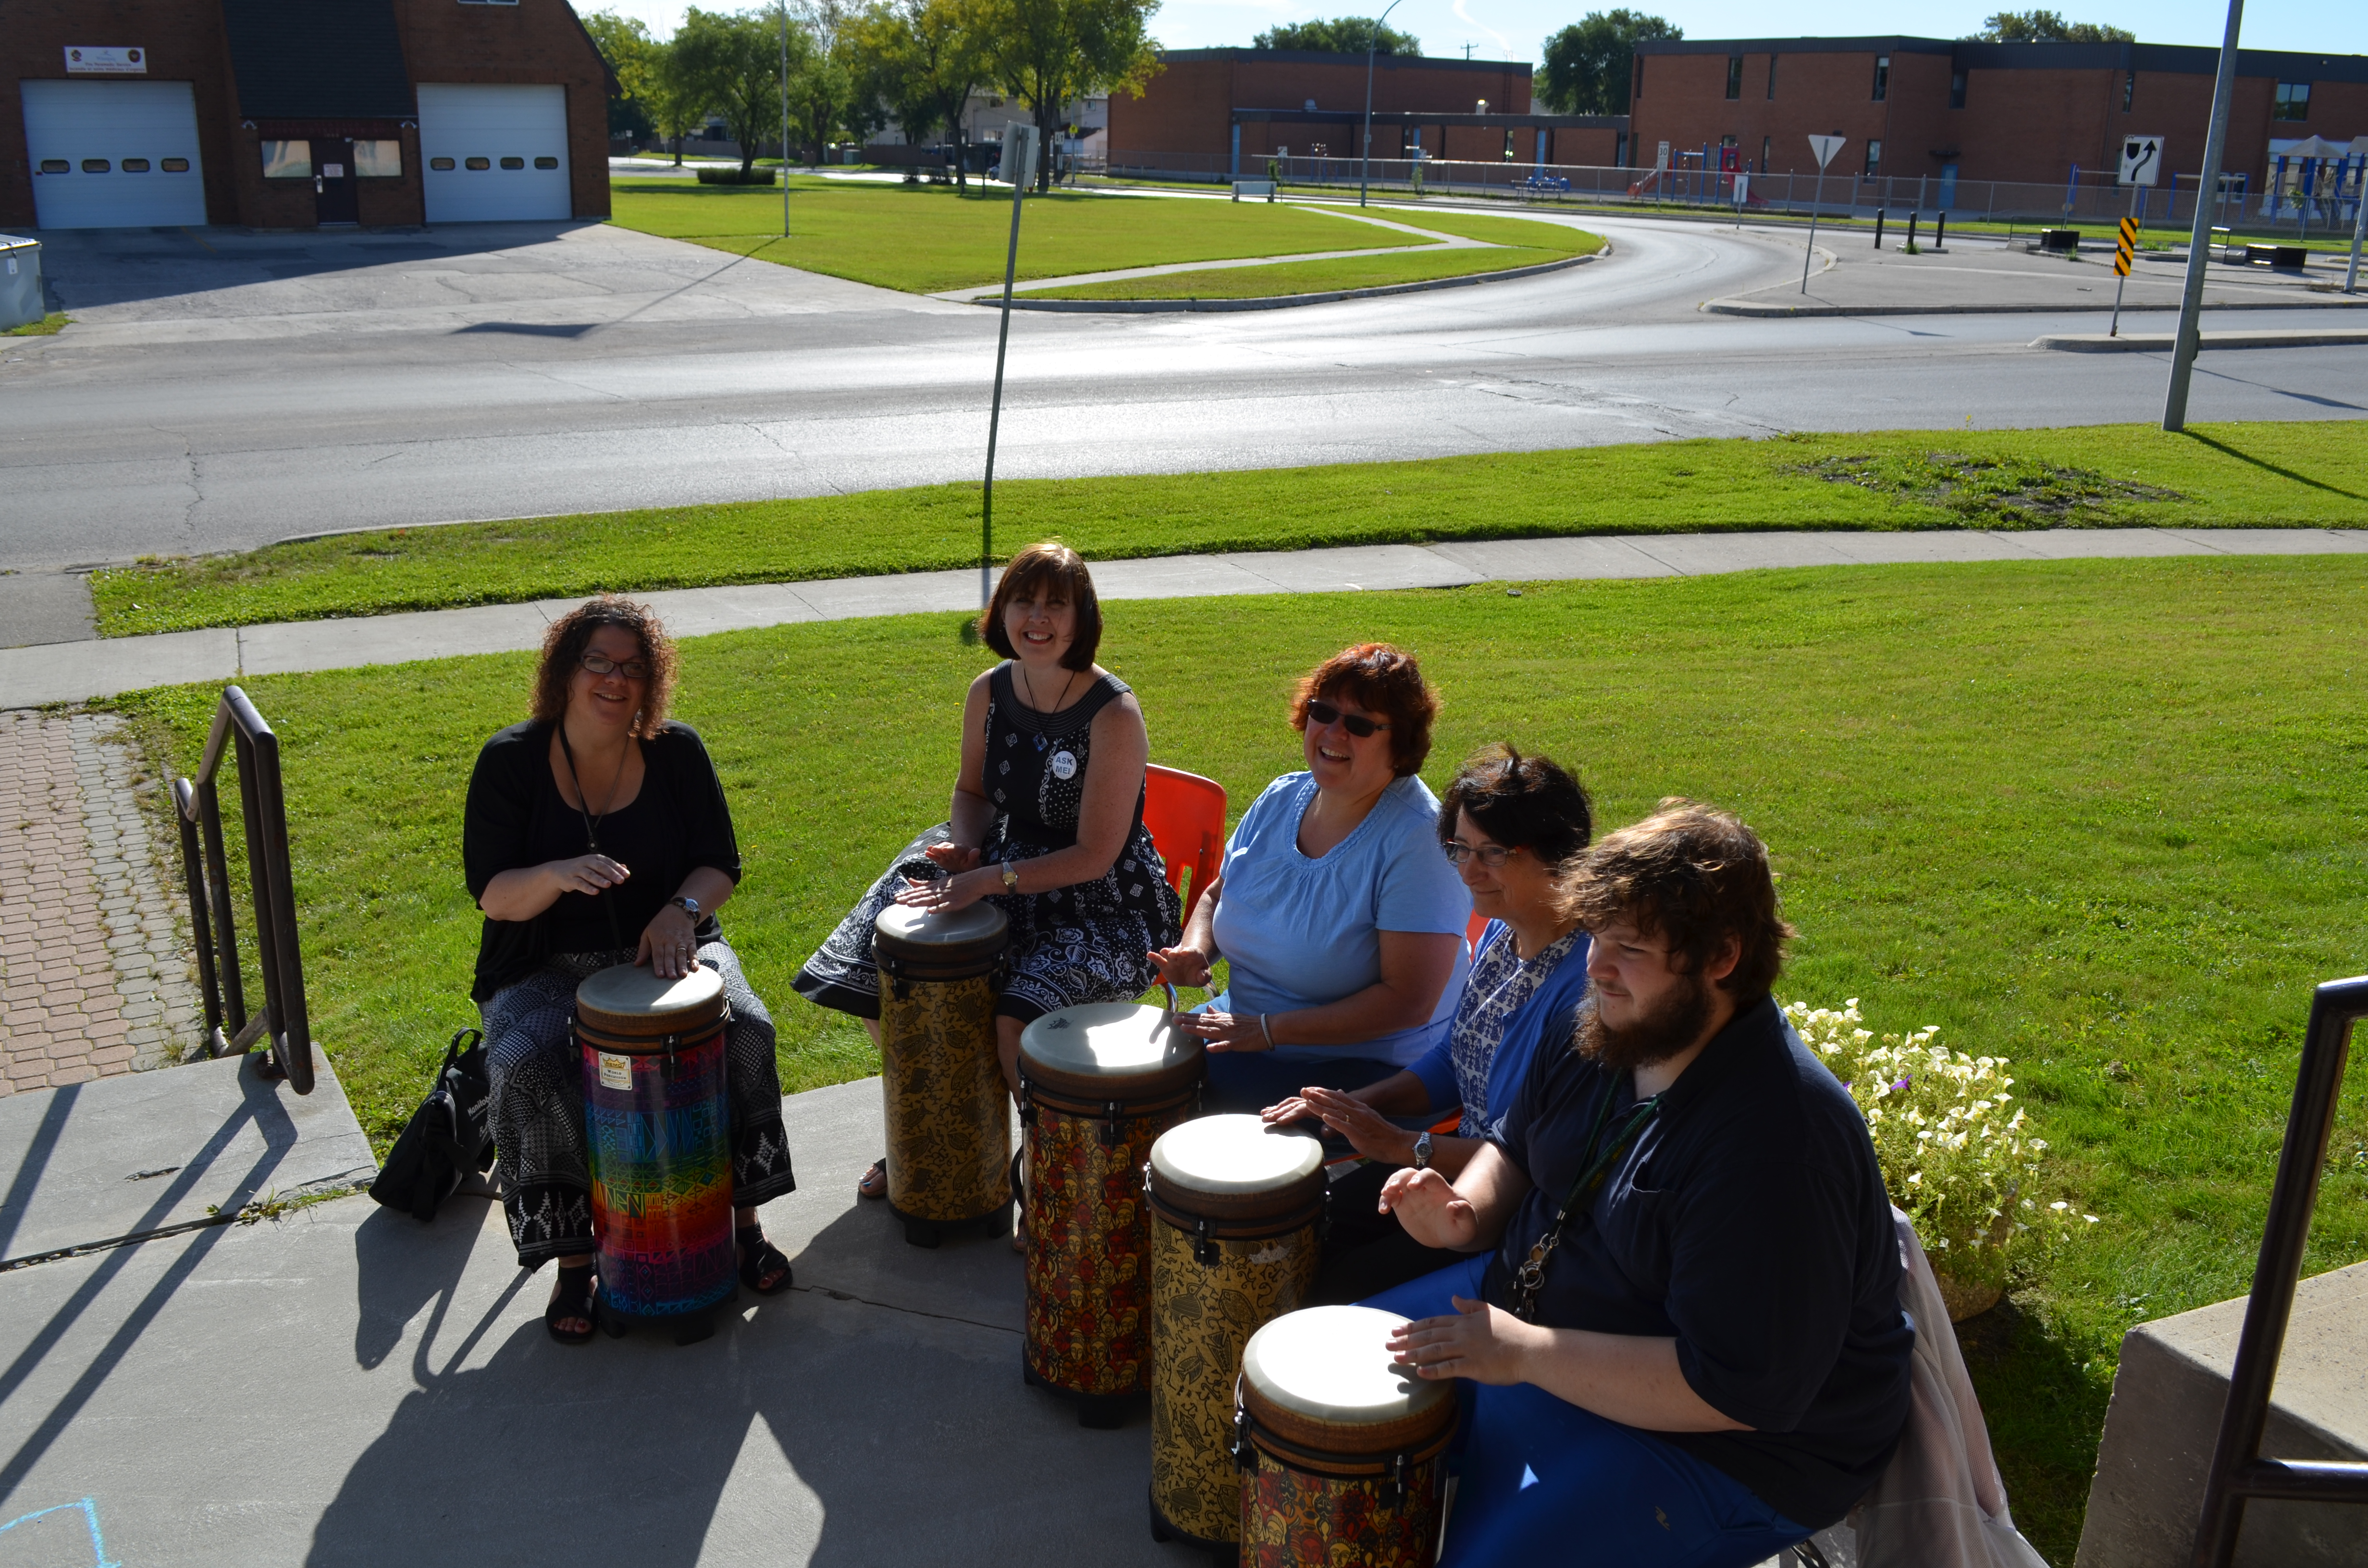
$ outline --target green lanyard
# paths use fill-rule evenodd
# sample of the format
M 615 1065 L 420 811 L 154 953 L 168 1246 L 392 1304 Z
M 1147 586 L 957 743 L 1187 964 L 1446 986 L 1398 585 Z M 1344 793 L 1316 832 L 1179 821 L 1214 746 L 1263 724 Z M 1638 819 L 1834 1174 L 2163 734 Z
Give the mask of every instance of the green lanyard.
M 1536 1297 L 1543 1280 L 1547 1262 L 1557 1248 L 1570 1216 L 1592 1201 L 1618 1159 L 1660 1108 L 1662 1096 L 1656 1095 L 1637 1106 L 1608 1147 L 1598 1150 L 1610 1119 L 1615 1091 L 1608 1086 L 1590 1140 L 1585 1164 L 1544 1233 L 1537 1240 L 1513 1278 L 1510 1309 L 1522 1322 L 1535 1322 Z

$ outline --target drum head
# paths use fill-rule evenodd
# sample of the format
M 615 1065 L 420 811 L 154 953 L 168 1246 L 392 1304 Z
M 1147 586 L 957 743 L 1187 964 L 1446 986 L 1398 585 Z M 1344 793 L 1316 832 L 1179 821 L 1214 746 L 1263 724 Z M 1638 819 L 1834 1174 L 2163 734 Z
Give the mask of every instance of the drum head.
M 581 983 L 575 994 L 578 1015 L 598 1026 L 636 1035 L 677 1032 L 720 1017 L 723 1009 L 723 983 L 719 971 L 702 964 L 677 980 L 661 979 L 649 967 L 625 964 L 602 969 Z
M 982 964 L 1002 951 L 1008 942 L 1008 921 L 1002 910 L 984 900 L 955 912 L 928 912 L 891 902 L 875 919 L 875 947 L 880 950 L 937 965 Z
M 1027 1024 L 1019 1046 L 1024 1069 L 1031 1080 L 1054 1092 L 1119 1101 L 1185 1088 L 1201 1077 L 1206 1047 L 1200 1039 L 1162 1025 L 1167 1016 L 1160 1007 L 1130 1004 L 1093 1004 L 1059 1009 Z
M 1321 1142 L 1304 1134 L 1269 1131 L 1256 1114 L 1231 1114 L 1201 1118 L 1170 1130 L 1156 1142 L 1149 1155 L 1153 1178 L 1161 1194 L 1174 1199 L 1194 1194 L 1226 1197 L 1290 1190 L 1321 1178 L 1323 1158 Z
M 1259 1403 L 1259 1414 L 1298 1419 L 1320 1428 L 1351 1428 L 1384 1434 L 1402 1442 L 1408 1423 L 1425 1425 L 1441 1404 L 1453 1405 L 1453 1380 L 1425 1381 L 1394 1365 L 1386 1342 L 1389 1333 L 1406 1320 L 1395 1313 L 1362 1306 L 1323 1306 L 1290 1312 L 1265 1324 L 1247 1342 L 1242 1365 L 1247 1394 Z

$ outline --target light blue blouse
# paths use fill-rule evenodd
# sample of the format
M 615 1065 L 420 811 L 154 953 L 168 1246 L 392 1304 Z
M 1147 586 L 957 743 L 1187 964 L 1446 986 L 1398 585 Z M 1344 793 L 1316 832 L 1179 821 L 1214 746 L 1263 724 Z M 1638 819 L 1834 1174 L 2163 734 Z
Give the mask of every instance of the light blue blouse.
M 1251 804 L 1228 840 L 1212 934 L 1230 968 L 1229 991 L 1210 1006 L 1238 1014 L 1276 1013 L 1327 1005 L 1371 986 L 1380 980 L 1379 932 L 1463 934 L 1470 916 L 1470 895 L 1439 847 L 1436 826 L 1439 801 L 1417 776 L 1395 779 L 1362 823 L 1321 858 L 1310 858 L 1296 847 L 1301 821 L 1316 790 L 1311 776 L 1303 771 L 1280 777 Z M 1407 1065 L 1446 1037 L 1460 1001 L 1470 960 L 1460 947 L 1456 968 L 1427 1024 L 1353 1044 L 1335 1046 L 1284 1045 L 1271 1054 L 1278 1061 L 1335 1060 L 1348 1056 Z

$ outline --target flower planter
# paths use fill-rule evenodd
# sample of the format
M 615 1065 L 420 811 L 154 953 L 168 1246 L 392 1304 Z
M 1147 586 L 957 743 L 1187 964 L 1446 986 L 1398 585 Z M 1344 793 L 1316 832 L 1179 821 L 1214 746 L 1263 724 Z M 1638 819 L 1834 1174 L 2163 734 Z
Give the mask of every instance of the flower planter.
M 1952 1324 L 1964 1322 L 1994 1308 L 2003 1297 L 2003 1284 L 1967 1284 L 1960 1282 L 1936 1265 L 1933 1272 Z M 1927 1253 L 1928 1263 L 1932 1260 Z

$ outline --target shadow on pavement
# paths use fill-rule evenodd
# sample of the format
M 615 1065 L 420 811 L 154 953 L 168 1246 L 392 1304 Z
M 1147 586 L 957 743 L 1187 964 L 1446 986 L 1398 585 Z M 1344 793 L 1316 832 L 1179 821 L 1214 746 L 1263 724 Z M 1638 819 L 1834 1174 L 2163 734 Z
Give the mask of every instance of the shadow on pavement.
M 502 268 L 497 253 L 556 240 L 572 231 L 598 225 L 595 220 L 536 223 L 469 224 L 338 233 L 258 233 L 244 230 L 169 228 L 41 232 L 44 276 L 66 310 L 146 301 L 258 283 L 336 275 L 385 265 L 443 260 L 470 272 Z

